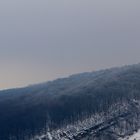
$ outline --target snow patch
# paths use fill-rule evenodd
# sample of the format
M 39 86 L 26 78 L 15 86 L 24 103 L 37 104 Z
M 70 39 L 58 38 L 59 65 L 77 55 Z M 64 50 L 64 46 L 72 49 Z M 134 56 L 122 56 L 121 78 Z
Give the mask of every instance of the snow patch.
M 131 136 L 127 136 L 126 138 L 122 139 L 119 140 L 140 140 L 140 130 Z

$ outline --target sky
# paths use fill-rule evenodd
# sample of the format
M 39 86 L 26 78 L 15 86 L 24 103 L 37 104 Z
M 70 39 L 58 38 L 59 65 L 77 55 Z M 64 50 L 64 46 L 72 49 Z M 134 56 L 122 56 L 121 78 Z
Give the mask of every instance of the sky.
M 47 81 L 77 73 L 93 71 L 110 67 L 132 64 L 140 62 L 140 0 L 64 0 L 1 0 L 0 3 L 0 89 L 4 89 L 16 87 L 20 87 L 35 83 Z

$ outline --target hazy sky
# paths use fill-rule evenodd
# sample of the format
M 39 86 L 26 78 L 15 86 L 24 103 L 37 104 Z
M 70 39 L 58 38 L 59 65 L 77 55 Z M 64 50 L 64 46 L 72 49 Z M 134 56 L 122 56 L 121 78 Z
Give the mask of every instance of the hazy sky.
M 100 69 L 115 66 L 140 62 L 140 0 L 0 0 L 0 89 L 24 86 L 29 84 L 41 82 L 69 75 L 70 74 Z

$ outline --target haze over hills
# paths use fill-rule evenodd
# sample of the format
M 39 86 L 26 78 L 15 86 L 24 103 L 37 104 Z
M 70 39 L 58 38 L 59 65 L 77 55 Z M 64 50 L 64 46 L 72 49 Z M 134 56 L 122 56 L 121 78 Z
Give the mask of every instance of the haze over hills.
M 41 0 L 42 1 L 34 0 L 0 0 L 0 17 L 1 21 L 0 26 L 0 67 L 1 65 L 0 74 L 0 89 L 15 87 L 21 87 L 29 84 L 36 83 L 61 77 L 75 73 L 76 73 L 94 70 L 110 67 L 119 66 L 125 64 L 133 64 L 139 62 L 140 58 L 140 43 L 139 39 L 140 33 L 140 17 L 139 19 L 140 11 L 140 1 L 136 0 L 135 1 L 129 0 L 118 0 L 114 1 L 110 0 L 101 1 L 97 0 Z
M 73 75 L 69 77 L 56 80 L 40 84 L 30 86 L 23 88 L 12 89 L 0 91 L 0 140 L 69 140 L 116 140 L 132 134 L 140 128 L 140 63 L 135 65 L 127 66 L 102 70 L 94 72 L 85 73 Z

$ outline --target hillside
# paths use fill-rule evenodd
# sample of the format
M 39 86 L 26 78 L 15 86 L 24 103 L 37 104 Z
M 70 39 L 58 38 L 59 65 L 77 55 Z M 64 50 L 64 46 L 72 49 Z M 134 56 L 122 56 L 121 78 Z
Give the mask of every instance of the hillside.
M 102 70 L 96 72 L 92 72 L 74 75 L 67 78 L 57 79 L 57 80 L 44 83 L 36 85 L 29 86 L 24 88 L 12 89 L 0 91 L 0 140 L 36 140 L 43 139 L 56 140 L 54 139 L 63 140 L 86 140 L 90 139 L 101 140 L 116 140 L 124 137 L 131 134 L 140 128 L 140 122 L 139 124 L 140 116 L 140 64 L 136 64 L 138 65 L 127 66 Z

